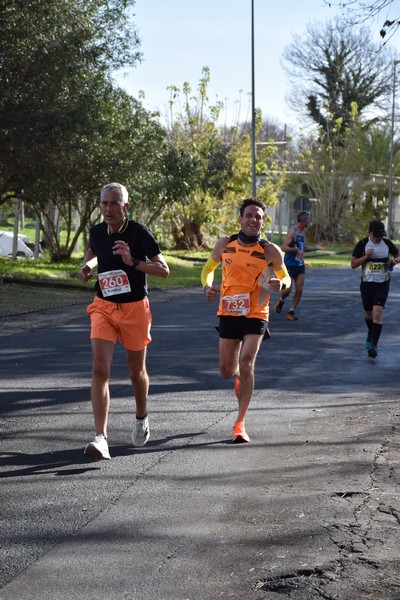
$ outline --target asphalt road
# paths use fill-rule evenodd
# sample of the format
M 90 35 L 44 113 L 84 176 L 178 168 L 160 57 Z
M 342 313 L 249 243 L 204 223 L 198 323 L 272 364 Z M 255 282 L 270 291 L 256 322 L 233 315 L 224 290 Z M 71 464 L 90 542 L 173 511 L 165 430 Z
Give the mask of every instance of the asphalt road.
M 400 271 L 394 273 L 377 360 L 368 359 L 364 347 L 365 329 L 358 289 L 359 271 L 340 269 L 309 269 L 297 323 L 285 321 L 285 313 L 270 316 L 271 339 L 263 343 L 256 367 L 256 387 L 246 422 L 251 444 L 233 445 L 229 440 L 237 411 L 232 382 L 219 377 L 215 306 L 207 303 L 200 289 L 151 293 L 153 341 L 149 348 L 151 440 L 140 451 L 129 446 L 134 407 L 122 348 L 117 346 L 112 374 L 109 438 L 112 461 L 89 463 L 83 455 L 83 446 L 94 436 L 89 393 L 91 362 L 88 319 L 83 305 L 7 319 L 0 328 L 0 486 L 0 599 L 7 600 L 216 600 L 220 598 L 268 600 L 400 599 L 400 495 L 399 324 Z

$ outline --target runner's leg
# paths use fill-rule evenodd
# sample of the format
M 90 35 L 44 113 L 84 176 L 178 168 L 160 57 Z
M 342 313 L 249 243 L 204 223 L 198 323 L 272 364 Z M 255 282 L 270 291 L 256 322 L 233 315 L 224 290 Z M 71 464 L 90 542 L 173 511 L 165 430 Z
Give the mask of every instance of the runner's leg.
M 254 387 L 254 371 L 256 358 L 263 338 L 263 336 L 253 334 L 249 334 L 244 337 L 240 350 L 239 365 L 240 380 L 239 395 L 239 409 L 237 421 L 244 422 L 248 407 L 250 403 Z
M 292 300 L 291 307 L 294 311 L 300 302 L 302 295 L 304 285 L 305 275 L 304 273 L 299 273 L 294 279 L 295 291 Z
M 113 342 L 96 338 L 91 339 L 93 357 L 92 374 L 91 397 L 94 419 L 95 423 L 96 435 L 102 434 L 107 437 L 108 416 L 110 403 L 109 384 L 111 364 L 115 346 Z
M 147 346 L 141 351 L 126 350 L 128 370 L 131 381 L 136 403 L 136 416 L 140 419 L 144 418 L 147 414 L 147 402 L 149 386 L 149 379 L 146 367 L 146 362 Z

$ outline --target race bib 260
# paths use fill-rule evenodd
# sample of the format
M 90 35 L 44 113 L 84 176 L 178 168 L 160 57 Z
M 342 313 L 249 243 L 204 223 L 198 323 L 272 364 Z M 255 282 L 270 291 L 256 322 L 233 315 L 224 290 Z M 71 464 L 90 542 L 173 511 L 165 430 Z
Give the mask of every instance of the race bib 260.
M 127 274 L 122 270 L 114 270 L 116 271 L 111 271 L 99 273 L 98 278 L 99 283 L 103 296 L 103 297 L 107 297 L 121 294 L 130 292 L 131 288 Z

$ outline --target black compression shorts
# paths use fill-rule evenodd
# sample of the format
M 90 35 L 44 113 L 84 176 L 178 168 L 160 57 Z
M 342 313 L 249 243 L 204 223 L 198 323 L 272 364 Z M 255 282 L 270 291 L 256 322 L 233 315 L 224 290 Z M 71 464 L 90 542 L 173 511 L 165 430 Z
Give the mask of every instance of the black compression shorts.
M 243 340 L 245 335 L 252 334 L 263 336 L 263 340 L 270 338 L 270 334 L 267 321 L 257 318 L 248 318 L 244 316 L 221 316 L 219 327 L 217 328 L 220 338 L 231 339 L 236 339 Z
M 299 275 L 305 273 L 305 266 L 304 264 L 300 266 L 296 266 L 286 265 L 286 267 L 291 278 L 294 279 Z
M 381 283 L 365 282 L 361 282 L 360 289 L 362 300 L 364 310 L 369 312 L 373 310 L 373 306 L 380 306 L 384 307 L 389 293 L 390 284 L 390 280 Z

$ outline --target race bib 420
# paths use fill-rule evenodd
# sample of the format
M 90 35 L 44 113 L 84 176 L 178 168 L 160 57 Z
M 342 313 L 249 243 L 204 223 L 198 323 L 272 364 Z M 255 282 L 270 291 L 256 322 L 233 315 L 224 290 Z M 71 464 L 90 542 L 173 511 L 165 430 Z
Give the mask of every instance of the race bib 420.
M 100 273 L 98 275 L 98 279 L 101 290 L 104 298 L 105 297 L 131 292 L 131 288 L 127 274 L 122 270 L 117 270 Z

